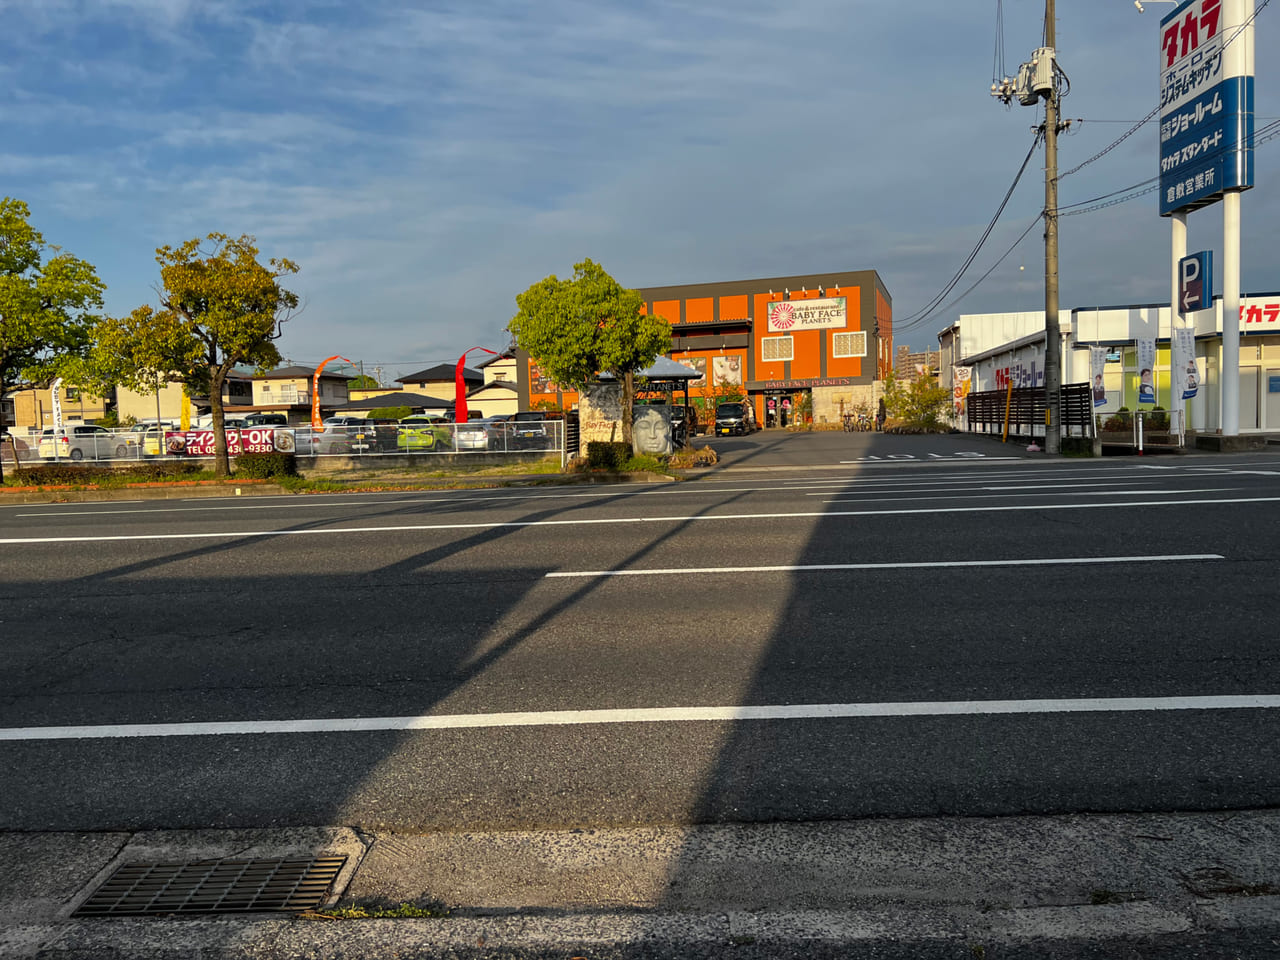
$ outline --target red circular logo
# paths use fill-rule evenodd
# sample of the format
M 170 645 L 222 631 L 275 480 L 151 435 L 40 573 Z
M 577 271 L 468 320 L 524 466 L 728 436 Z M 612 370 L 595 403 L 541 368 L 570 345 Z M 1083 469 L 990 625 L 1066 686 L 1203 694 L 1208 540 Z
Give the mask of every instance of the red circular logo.
M 783 302 L 773 306 L 772 325 L 778 329 L 788 329 L 794 325 L 795 321 L 793 314 L 795 309 L 792 304 L 787 302 Z

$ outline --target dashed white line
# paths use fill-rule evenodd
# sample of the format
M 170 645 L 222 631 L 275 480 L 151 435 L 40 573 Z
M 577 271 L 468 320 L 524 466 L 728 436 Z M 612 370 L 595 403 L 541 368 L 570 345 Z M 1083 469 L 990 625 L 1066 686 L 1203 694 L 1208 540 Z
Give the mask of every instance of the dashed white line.
M 1069 565 L 1201 561 L 1224 560 L 1224 556 L 1216 554 L 1174 555 L 1014 559 L 959 561 L 890 562 L 698 567 L 598 570 L 594 571 L 558 571 L 545 573 L 545 578 L 589 578 L 635 576 L 779 572 L 873 570 Z

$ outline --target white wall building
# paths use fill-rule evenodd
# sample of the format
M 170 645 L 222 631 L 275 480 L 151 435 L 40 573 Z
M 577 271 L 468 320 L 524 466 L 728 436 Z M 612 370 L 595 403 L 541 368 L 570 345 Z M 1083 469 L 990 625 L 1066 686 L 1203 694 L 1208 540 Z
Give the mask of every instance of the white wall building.
M 1108 400 L 1095 412 L 1108 413 L 1122 408 L 1137 409 L 1137 339 L 1151 337 L 1157 341 L 1156 405 L 1172 411 L 1181 401 L 1170 389 L 1170 306 L 1150 304 L 1126 306 L 1077 308 L 1061 313 L 1063 384 L 1089 382 L 1089 346 L 1105 346 L 1108 359 L 1103 373 Z M 973 392 L 1004 389 L 1011 380 L 1015 387 L 1043 385 L 1044 370 L 1044 312 L 963 315 L 938 336 L 942 353 L 942 383 L 951 383 L 951 366 L 970 367 Z M 1238 323 L 1241 336 L 1239 373 L 1240 433 L 1280 432 L 1280 292 L 1242 296 Z M 1220 297 L 1211 309 L 1197 312 L 1177 322 L 1194 328 L 1200 387 L 1196 397 L 1186 401 L 1186 429 L 1213 434 L 1220 430 L 1223 309 Z

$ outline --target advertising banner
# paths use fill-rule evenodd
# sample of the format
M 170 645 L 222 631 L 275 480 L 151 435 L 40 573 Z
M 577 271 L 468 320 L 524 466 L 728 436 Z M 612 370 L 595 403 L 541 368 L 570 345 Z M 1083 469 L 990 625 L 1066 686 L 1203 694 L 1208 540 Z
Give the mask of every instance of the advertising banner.
M 1155 340 L 1151 338 L 1138 338 L 1136 342 L 1137 361 L 1139 374 L 1138 393 L 1137 404 L 1152 405 L 1156 402 L 1154 378 L 1155 374 Z
M 972 382 L 972 367 L 952 366 L 952 382 L 954 411 L 957 416 L 963 416 L 967 395 L 970 391 Z
M 276 449 L 274 437 L 276 428 L 272 427 L 257 428 L 226 431 L 228 454 L 233 456 L 245 452 L 272 452 Z M 215 436 L 212 430 L 183 431 L 166 433 L 166 447 L 170 453 L 184 453 L 191 456 L 213 456 L 215 452 Z
M 782 301 L 769 304 L 768 309 L 767 328 L 769 332 L 791 332 L 815 329 L 843 327 L 847 326 L 847 297 L 832 297 L 791 301 Z
M 60 397 L 60 392 L 63 379 L 60 377 L 54 380 L 51 385 L 50 390 L 55 433 L 60 435 L 63 431 L 63 415 Z
M 723 382 L 740 387 L 743 383 L 742 355 L 727 355 L 712 357 L 712 370 L 714 383 L 718 385 Z
M 1224 190 L 1245 189 L 1253 186 L 1254 84 L 1252 0 L 1185 0 L 1160 21 L 1160 214 L 1164 216 L 1201 207 L 1219 200 Z
M 1171 388 L 1176 396 L 1180 389 L 1182 400 L 1190 399 L 1196 396 L 1198 391 L 1198 371 L 1196 365 L 1194 339 L 1194 330 L 1190 328 L 1175 328 L 1173 334 L 1171 360 Z
M 1096 408 L 1106 404 L 1106 392 L 1104 384 L 1104 374 L 1107 352 L 1106 347 L 1096 346 L 1090 346 L 1090 379 L 1093 404 Z

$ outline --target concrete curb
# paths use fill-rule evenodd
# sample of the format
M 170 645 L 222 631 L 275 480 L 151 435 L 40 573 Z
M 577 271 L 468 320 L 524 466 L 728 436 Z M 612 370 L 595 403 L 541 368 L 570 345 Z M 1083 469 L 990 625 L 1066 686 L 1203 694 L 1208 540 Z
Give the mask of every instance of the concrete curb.
M 1106 956 L 1105 944 L 1125 945 L 1124 956 L 1183 955 L 1183 947 L 1221 937 L 1280 936 L 1280 820 L 1280 810 L 1233 813 L 935 819 L 418 835 L 368 834 L 348 828 L 71 834 L 0 834 L 0 856 L 16 870 L 0 877 L 0 958 L 141 958 L 503 956 L 869 956 L 938 957 L 1008 955 L 989 951 L 1001 946 L 1060 944 L 1053 956 Z M 329 902 L 340 906 L 445 903 L 453 913 L 446 918 L 341 920 L 262 914 L 224 917 L 73 919 L 71 913 L 121 862 L 187 861 L 250 856 L 315 856 L 335 853 L 350 857 Z M 1151 953 L 1132 952 L 1133 944 L 1149 944 Z

